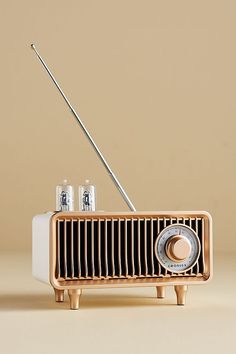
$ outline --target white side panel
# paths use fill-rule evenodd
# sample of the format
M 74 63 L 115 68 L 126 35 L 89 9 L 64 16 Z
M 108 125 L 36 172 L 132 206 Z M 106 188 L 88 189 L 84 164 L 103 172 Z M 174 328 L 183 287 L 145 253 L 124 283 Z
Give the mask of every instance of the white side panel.
M 34 277 L 43 282 L 50 283 L 49 272 L 49 248 L 50 226 L 50 220 L 54 212 L 48 212 L 48 213 L 37 215 L 33 218 L 32 225 L 32 273 Z

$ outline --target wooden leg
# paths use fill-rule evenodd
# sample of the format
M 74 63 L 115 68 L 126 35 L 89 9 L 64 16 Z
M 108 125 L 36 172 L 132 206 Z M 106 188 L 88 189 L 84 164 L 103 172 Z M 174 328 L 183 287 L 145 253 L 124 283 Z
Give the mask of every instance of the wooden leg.
M 58 302 L 63 302 L 64 300 L 64 290 L 55 289 L 54 287 L 55 297 L 55 301 Z
M 157 294 L 157 298 L 165 298 L 165 287 L 163 286 L 157 286 L 156 288 Z
M 79 289 L 71 289 L 67 291 L 69 292 L 68 293 L 70 300 L 70 308 L 74 310 L 75 310 L 79 309 L 79 299 L 80 301 L 81 290 Z
M 174 287 L 176 293 L 177 299 L 177 304 L 180 305 L 185 305 L 186 295 L 187 290 L 187 286 L 185 285 L 178 285 Z

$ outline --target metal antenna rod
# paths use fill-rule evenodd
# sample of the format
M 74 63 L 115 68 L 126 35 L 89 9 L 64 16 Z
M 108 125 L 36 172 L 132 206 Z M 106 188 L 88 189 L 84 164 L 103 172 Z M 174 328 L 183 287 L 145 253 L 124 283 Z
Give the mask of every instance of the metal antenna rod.
M 118 180 L 108 164 L 91 136 L 81 120 L 79 116 L 74 109 L 67 98 L 56 80 L 44 61 L 37 50 L 34 44 L 31 44 L 31 48 L 33 49 L 41 63 L 54 83 L 57 88 L 64 99 L 66 103 L 70 109 L 74 117 L 79 124 L 97 154 L 105 167 L 108 173 L 112 179 L 122 196 L 131 211 L 137 211 L 127 195 L 125 191 Z

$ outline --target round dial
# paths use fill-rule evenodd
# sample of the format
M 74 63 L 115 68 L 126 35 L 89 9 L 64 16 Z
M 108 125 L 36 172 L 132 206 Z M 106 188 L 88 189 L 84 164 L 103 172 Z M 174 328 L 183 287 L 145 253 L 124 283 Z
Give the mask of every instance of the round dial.
M 178 273 L 186 271 L 193 267 L 197 261 L 200 253 L 200 243 L 197 235 L 194 230 L 187 226 L 182 224 L 175 224 L 169 226 L 162 230 L 157 239 L 155 243 L 155 253 L 158 260 L 161 265 L 166 269 L 171 272 Z

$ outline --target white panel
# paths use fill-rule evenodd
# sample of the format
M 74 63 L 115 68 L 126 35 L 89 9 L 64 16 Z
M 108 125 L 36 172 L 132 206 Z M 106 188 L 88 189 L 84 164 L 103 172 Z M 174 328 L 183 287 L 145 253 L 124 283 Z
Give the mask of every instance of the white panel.
M 48 212 L 48 213 L 37 215 L 33 218 L 32 225 L 32 273 L 34 277 L 43 282 L 50 283 L 49 272 L 49 248 L 50 226 L 50 220 L 54 212 Z

